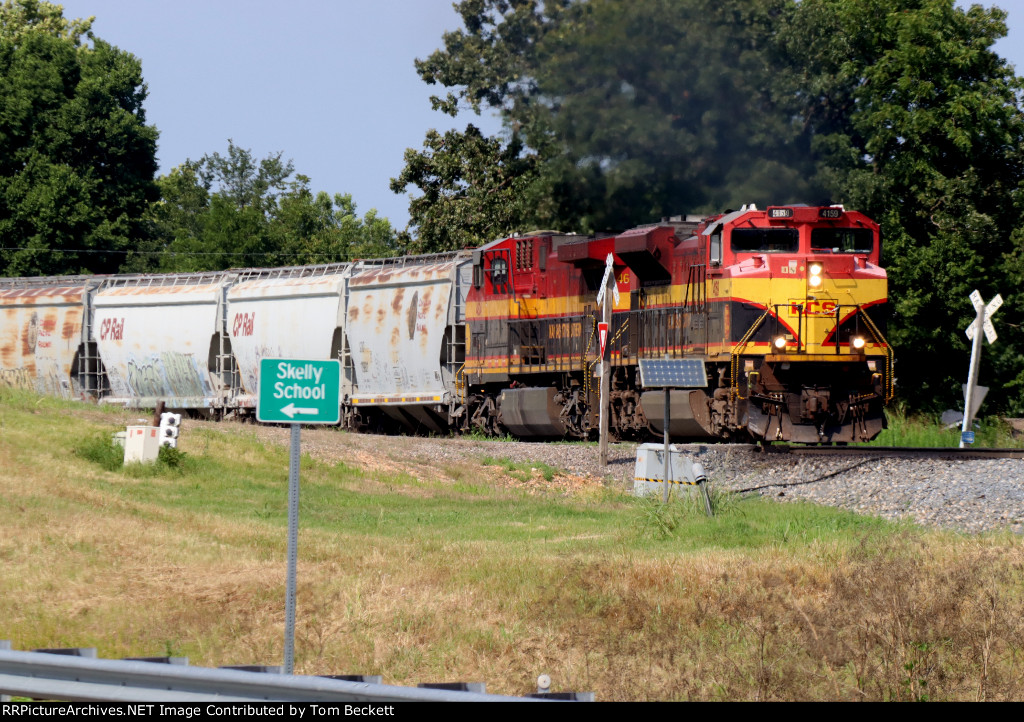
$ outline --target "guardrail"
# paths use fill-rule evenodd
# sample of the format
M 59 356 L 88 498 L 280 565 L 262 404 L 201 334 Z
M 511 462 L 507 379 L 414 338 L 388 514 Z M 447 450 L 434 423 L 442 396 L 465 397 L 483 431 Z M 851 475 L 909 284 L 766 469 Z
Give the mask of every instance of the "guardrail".
M 359 704 L 376 704 L 394 702 L 447 702 L 536 701 L 566 699 L 594 701 L 592 693 L 551 693 L 536 696 L 512 697 L 485 693 L 483 684 L 436 685 L 447 688 L 403 687 L 379 684 L 380 677 L 358 677 L 336 678 L 275 674 L 277 668 L 260 668 L 268 671 L 247 671 L 243 669 L 191 667 L 185 658 L 153 658 L 145 661 L 97 659 L 93 648 L 75 650 L 11 651 L 9 643 L 0 642 L 0 699 L 7 695 L 37 699 L 88 702 L 106 701 L 133 704 L 157 702 L 180 703 L 215 702 L 343 702 Z

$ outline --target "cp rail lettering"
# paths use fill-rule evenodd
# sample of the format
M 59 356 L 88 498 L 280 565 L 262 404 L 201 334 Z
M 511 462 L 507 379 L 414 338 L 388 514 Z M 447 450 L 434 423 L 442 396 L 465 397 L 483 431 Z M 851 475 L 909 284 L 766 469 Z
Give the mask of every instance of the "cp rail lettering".
M 234 337 L 245 336 L 252 336 L 254 330 L 255 312 L 236 314 L 234 317 L 232 334 Z
M 107 318 L 102 321 L 100 328 L 100 340 L 123 340 L 125 318 Z

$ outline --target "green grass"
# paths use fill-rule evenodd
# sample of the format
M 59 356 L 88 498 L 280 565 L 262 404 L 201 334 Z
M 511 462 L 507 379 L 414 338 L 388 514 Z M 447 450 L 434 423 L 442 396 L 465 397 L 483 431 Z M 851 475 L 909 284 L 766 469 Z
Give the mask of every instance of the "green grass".
M 958 447 L 960 439 L 960 425 L 948 430 L 936 417 L 923 414 L 909 414 L 898 405 L 886 410 L 888 428 L 884 430 L 868 445 L 877 446 L 896 446 L 930 448 Z M 1024 448 L 1024 438 L 1015 438 L 1009 425 L 997 417 L 987 417 L 975 422 L 976 442 L 971 446 L 979 448 Z

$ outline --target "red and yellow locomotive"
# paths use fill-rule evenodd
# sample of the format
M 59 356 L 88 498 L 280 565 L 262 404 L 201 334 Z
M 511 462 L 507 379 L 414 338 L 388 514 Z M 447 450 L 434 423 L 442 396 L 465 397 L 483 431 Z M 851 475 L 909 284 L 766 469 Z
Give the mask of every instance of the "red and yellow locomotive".
M 638 367 L 640 359 L 691 358 L 703 360 L 708 386 L 671 395 L 670 434 L 677 438 L 708 437 L 813 443 L 870 440 L 884 427 L 883 405 L 893 396 L 892 354 L 883 332 L 882 306 L 886 301 L 886 273 L 880 266 L 879 226 L 861 213 L 834 206 L 812 207 L 795 205 L 757 209 L 752 206 L 706 218 L 675 218 L 615 235 L 594 238 L 540 231 L 495 241 L 472 252 L 472 284 L 466 300 L 466 360 L 455 381 L 465 415 L 463 425 L 521 436 L 589 436 L 596 427 L 599 399 L 594 370 L 599 357 L 597 295 L 610 253 L 619 294 L 612 315 L 608 341 L 611 370 L 610 429 L 618 438 L 637 438 L 662 430 L 663 390 L 643 387 Z

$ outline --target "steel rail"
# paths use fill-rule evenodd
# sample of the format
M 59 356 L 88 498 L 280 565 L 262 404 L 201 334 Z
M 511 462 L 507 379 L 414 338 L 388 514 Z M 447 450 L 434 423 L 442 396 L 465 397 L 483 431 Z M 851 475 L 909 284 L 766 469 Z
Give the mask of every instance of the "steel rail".
M 768 453 L 789 454 L 800 456 L 872 456 L 880 458 L 920 458 L 974 460 L 983 459 L 1024 459 L 1024 449 L 1016 448 L 1002 448 L 906 447 L 856 446 L 810 446 L 774 444 L 760 448 Z

